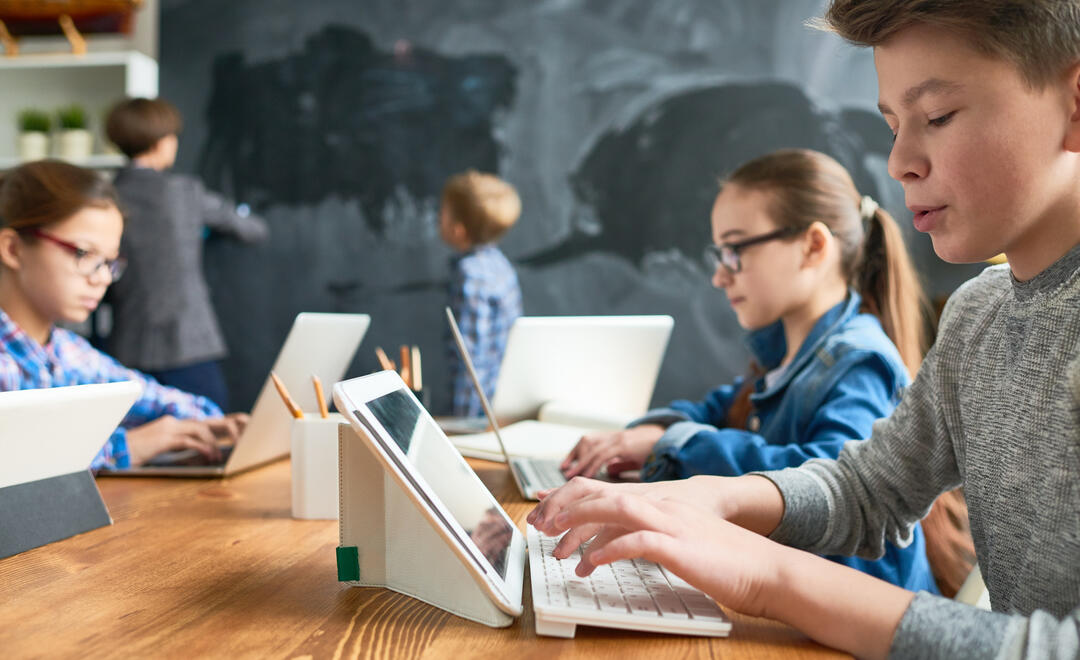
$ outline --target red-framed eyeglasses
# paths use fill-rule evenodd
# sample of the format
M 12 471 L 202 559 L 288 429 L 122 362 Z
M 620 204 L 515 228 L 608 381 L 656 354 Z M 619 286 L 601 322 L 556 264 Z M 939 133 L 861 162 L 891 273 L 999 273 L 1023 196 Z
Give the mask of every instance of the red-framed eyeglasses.
M 117 281 L 122 275 L 128 263 L 123 256 L 112 259 L 108 259 L 93 251 L 82 248 L 70 242 L 37 228 L 30 228 L 21 232 L 50 242 L 70 253 L 74 257 L 76 270 L 79 274 L 85 277 L 91 277 L 103 267 L 109 271 L 112 281 Z

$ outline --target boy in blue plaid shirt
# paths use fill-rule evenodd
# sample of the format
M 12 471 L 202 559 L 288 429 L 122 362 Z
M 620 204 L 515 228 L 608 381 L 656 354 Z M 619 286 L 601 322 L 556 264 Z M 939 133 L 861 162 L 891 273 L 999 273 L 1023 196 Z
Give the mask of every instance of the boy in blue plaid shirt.
M 494 243 L 517 221 L 521 211 L 521 200 L 513 186 L 492 175 L 470 170 L 449 179 L 442 192 L 440 215 L 440 230 L 443 240 L 459 253 L 452 259 L 449 290 L 450 304 L 486 395 L 492 398 L 510 327 L 522 313 L 521 294 L 515 270 Z M 483 414 L 480 399 L 449 335 L 447 341 L 452 390 L 452 413 L 457 416 L 471 417 Z

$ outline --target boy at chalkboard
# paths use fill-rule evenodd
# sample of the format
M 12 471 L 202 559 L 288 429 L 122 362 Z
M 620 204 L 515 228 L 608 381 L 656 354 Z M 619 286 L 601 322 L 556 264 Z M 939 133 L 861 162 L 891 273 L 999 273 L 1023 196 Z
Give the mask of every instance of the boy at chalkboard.
M 128 165 L 117 173 L 114 182 L 126 220 L 122 250 L 128 260 L 127 277 L 112 286 L 109 299 L 113 307 L 113 326 L 107 350 L 122 363 L 149 374 L 164 384 L 208 398 L 228 410 L 227 392 L 219 361 L 227 352 L 202 271 L 203 238 L 208 229 L 251 242 L 263 240 L 269 232 L 264 221 L 203 187 L 196 178 L 166 172 L 175 163 L 182 116 L 172 104 L 160 99 L 135 98 L 122 101 L 110 111 L 105 125 L 108 138 L 130 159 Z
M 452 258 L 449 290 L 450 304 L 486 395 L 492 398 L 510 327 L 522 313 L 521 294 L 516 274 L 511 264 L 495 244 L 517 220 L 521 211 L 520 199 L 514 187 L 493 175 L 470 170 L 450 178 L 443 188 L 439 220 L 441 237 L 457 254 Z M 447 343 L 452 392 L 452 413 L 457 416 L 474 417 L 482 414 L 480 399 L 452 340 L 448 336 Z

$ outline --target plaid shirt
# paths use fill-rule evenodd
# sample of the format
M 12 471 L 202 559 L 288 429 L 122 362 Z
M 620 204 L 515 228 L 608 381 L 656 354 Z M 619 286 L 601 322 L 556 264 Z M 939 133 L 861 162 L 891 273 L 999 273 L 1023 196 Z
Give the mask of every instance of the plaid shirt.
M 211 401 L 162 385 L 142 373 L 126 368 L 112 358 L 96 350 L 82 337 L 65 329 L 54 327 L 49 342 L 44 347 L 30 337 L 10 319 L 4 311 L 0 309 L 0 391 L 44 388 L 134 380 L 142 384 L 143 392 L 90 466 L 95 469 L 106 466 L 129 467 L 130 463 L 125 431 L 166 415 L 197 419 L 220 416 L 222 411 Z
M 493 396 L 497 377 L 511 326 L 522 313 L 522 299 L 517 277 L 512 265 L 495 245 L 484 245 L 451 261 L 452 275 L 450 285 L 451 306 L 485 393 L 489 398 Z M 448 335 L 449 369 L 452 381 L 453 414 L 459 416 L 479 416 L 483 414 L 481 402 L 454 343 Z

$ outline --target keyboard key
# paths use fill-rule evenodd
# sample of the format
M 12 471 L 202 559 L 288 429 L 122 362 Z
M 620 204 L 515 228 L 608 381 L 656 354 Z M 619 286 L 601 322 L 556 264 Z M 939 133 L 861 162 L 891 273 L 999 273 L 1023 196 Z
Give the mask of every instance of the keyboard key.
M 597 599 L 600 605 L 601 611 L 627 613 L 627 607 L 625 602 L 621 596 L 605 595 Z
M 668 593 L 655 596 L 655 602 L 662 616 L 668 617 L 685 619 L 689 618 L 689 614 L 678 597 L 673 594 Z
M 570 607 L 575 608 L 594 610 L 597 609 L 597 603 L 595 598 L 591 594 L 587 595 L 580 595 L 571 593 L 568 598 Z
M 707 621 L 725 621 L 726 619 L 720 610 L 714 608 L 709 610 L 693 608 L 690 608 L 690 614 L 695 619 Z
M 632 613 L 646 613 L 656 614 L 658 610 L 651 597 L 647 595 L 630 595 L 625 598 Z

